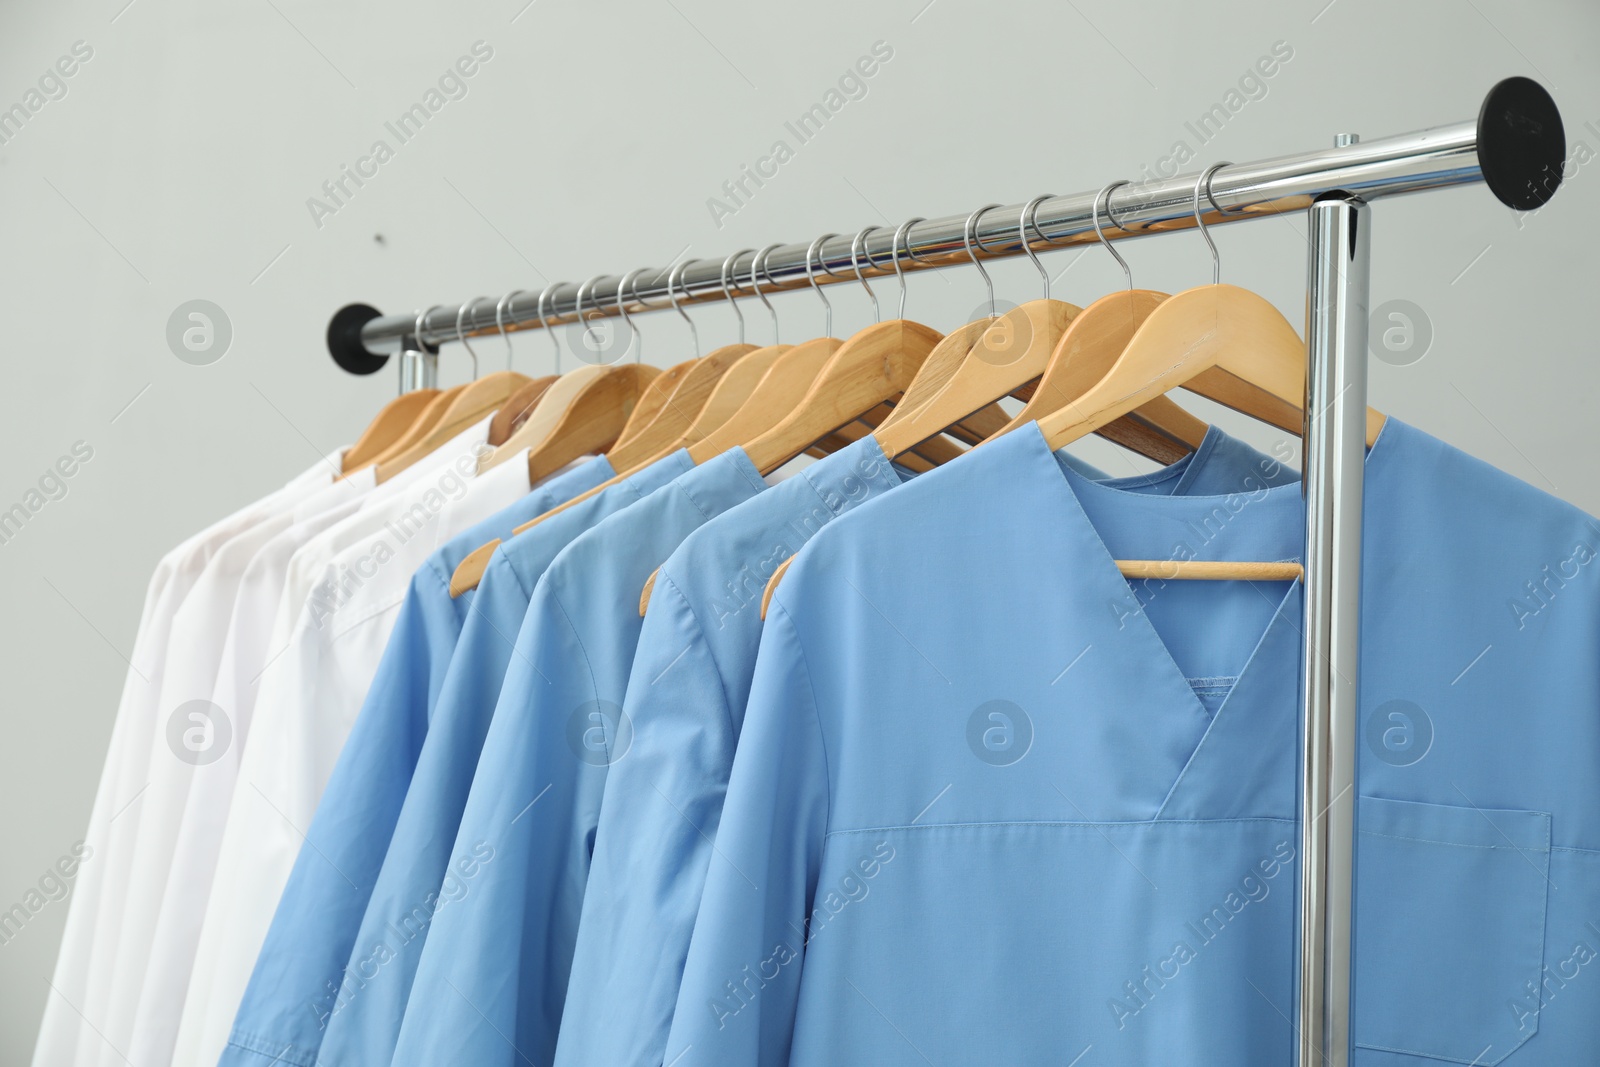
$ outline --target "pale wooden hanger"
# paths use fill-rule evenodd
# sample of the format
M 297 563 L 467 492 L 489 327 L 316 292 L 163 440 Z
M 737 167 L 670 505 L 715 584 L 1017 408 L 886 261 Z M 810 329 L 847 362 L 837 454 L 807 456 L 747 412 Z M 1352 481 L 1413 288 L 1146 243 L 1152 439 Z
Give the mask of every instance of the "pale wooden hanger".
M 466 301 L 459 307 L 456 319 L 456 336 L 472 359 L 474 371 L 473 380 L 459 392 L 429 431 L 399 454 L 387 458 L 378 464 L 377 479 L 380 484 L 407 468 L 486 416 L 504 406 L 512 394 L 531 381 L 525 376 L 509 370 L 478 377 L 478 359 L 461 327 L 465 310 L 476 301 Z
M 371 465 L 379 465 L 402 453 L 423 437 L 437 425 L 448 407 L 465 387 L 459 384 L 438 392 L 428 403 L 416 420 L 401 437 L 371 461 Z
M 768 475 L 823 438 L 882 404 L 902 396 L 922 364 L 943 337 L 938 332 L 900 317 L 889 322 L 877 322 L 857 332 L 835 351 L 798 405 L 785 418 L 743 445 L 748 458 L 763 476 Z M 811 260 L 833 233 L 814 240 L 805 260 L 808 279 L 825 302 L 831 327 L 831 308 L 816 282 Z
M 1306 347 L 1290 323 L 1270 302 L 1250 291 L 1215 281 L 1177 294 L 1158 305 L 1139 327 L 1109 373 L 1068 407 L 1043 415 L 1037 425 L 1049 448 L 1056 450 L 1152 399 L 1180 386 L 1298 436 L 1305 425 Z M 1125 576 L 1213 580 L 1279 580 L 1304 574 L 1300 564 L 1175 561 L 1117 561 Z M 1218 270 L 1215 250 L 1200 213 L 1198 195 L 1220 164 L 1207 170 L 1196 183 L 1194 215 L 1214 257 L 1214 280 Z M 1373 446 L 1386 418 L 1369 407 L 1366 419 L 1366 444 Z
M 637 372 L 628 371 L 616 385 L 589 390 L 592 385 L 620 370 L 615 364 L 586 363 L 556 379 L 520 427 L 493 451 L 479 459 L 480 474 L 527 452 L 531 461 L 534 450 L 550 442 L 552 455 L 566 451 L 553 436 L 561 425 L 572 428 L 584 427 L 583 438 L 587 440 L 607 435 L 617 416 L 616 410 L 603 407 L 608 402 L 625 403 L 624 419 L 635 409 L 639 379 Z M 586 290 L 598 280 L 598 276 L 579 286 L 576 305 L 580 322 L 583 314 L 583 297 Z M 541 325 L 548 333 L 551 329 L 544 313 L 544 299 L 552 287 L 547 287 L 539 296 L 538 312 Z M 559 370 L 559 343 L 551 331 L 550 336 L 556 352 L 556 365 Z M 584 401 L 581 409 L 574 410 L 581 397 Z M 530 462 L 530 476 L 537 467 Z
M 513 394 L 491 420 L 487 444 L 496 448 L 509 439 L 512 433 L 525 423 L 541 396 L 558 379 L 554 374 L 534 379 Z
M 604 452 L 611 447 L 621 433 L 641 395 L 659 371 L 651 365 L 633 363 L 608 367 L 580 389 L 541 442 L 531 447 L 527 459 L 530 484 L 536 484 L 582 457 Z
M 552 334 L 551 339 L 555 347 L 555 374 L 540 377 L 519 388 L 492 419 L 487 443 L 494 448 L 504 444 L 531 414 L 538 400 L 559 375 L 560 359 L 559 345 Z M 527 291 L 518 289 L 506 294 L 497 302 L 495 312 L 496 327 L 506 347 L 507 370 L 511 370 L 513 349 L 505 327 L 504 314 L 507 304 Z M 543 299 L 551 287 L 547 286 L 539 295 L 540 318 L 543 323 Z
M 685 435 L 693 431 L 701 414 L 717 392 L 723 377 L 749 357 L 757 356 L 753 371 L 769 360 L 764 350 L 744 343 L 722 347 L 702 359 L 684 362 L 668 372 L 677 375 L 676 387 L 670 391 L 654 390 L 656 415 L 634 433 L 639 420 L 634 418 L 605 454 L 616 472 L 613 477 L 513 530 L 517 535 L 544 519 L 593 496 L 677 448 Z M 471 552 L 458 566 L 451 580 L 452 595 L 457 596 L 477 585 L 497 542 Z M 676 300 L 675 280 L 692 261 L 687 261 L 668 274 L 668 290 L 673 306 L 688 322 L 698 347 L 697 329 Z M 760 374 L 742 374 L 729 384 L 728 393 L 753 392 L 759 383 Z M 620 311 L 636 339 L 637 332 L 621 298 L 624 290 L 641 271 L 633 271 L 619 283 L 618 300 Z M 777 357 L 784 349 L 778 348 L 770 354 Z M 723 273 L 726 293 L 726 262 Z M 718 410 L 727 411 L 725 402 Z
M 1083 375 L 1082 355 L 1075 344 L 1063 342 L 1073 333 L 1085 310 L 1049 296 L 1050 278 L 1027 239 L 1038 205 L 1051 197 L 1041 195 L 1024 206 L 1018 221 L 1019 244 L 1041 276 L 1045 291 L 1042 299 L 1026 302 L 1001 316 L 994 316 L 993 287 L 974 250 L 976 227 L 987 207 L 974 212 L 963 231 L 968 254 L 988 285 L 991 299 L 990 324 L 934 397 L 905 418 L 891 420 L 875 434 L 887 455 L 895 456 L 981 406 L 1020 392 L 1056 368 L 1070 364 Z M 1144 426 L 1117 424 L 1107 428 L 1106 436 L 1160 462 L 1169 463 L 1192 451 L 1204 437 L 1205 426 L 1168 402 L 1141 413 Z M 1127 272 L 1127 264 L 1104 238 L 1099 223 L 1097 198 L 1095 228 L 1103 243 Z M 1108 352 L 1098 367 L 1108 368 L 1115 354 Z M 1199 435 L 1190 441 L 1181 435 L 1194 435 L 1197 427 Z M 1095 330 L 1077 336 L 1096 336 Z
M 673 451 L 682 436 L 695 424 L 725 376 L 747 356 L 757 350 L 757 346 L 744 343 L 719 347 L 693 364 L 653 419 L 625 441 L 620 440 L 607 456 L 617 473 L 636 470 Z M 676 282 L 695 260 L 685 260 L 669 272 L 667 282 L 668 295 L 673 307 L 689 326 L 698 357 L 699 347 L 697 327 L 678 301 Z M 747 382 L 751 390 L 760 377 L 741 375 L 735 382 Z
M 870 432 L 877 433 L 910 417 L 942 389 L 990 324 L 989 320 L 978 320 L 964 325 L 944 336 L 924 360 L 908 388 L 888 409 L 887 417 L 859 420 Z M 1005 422 L 1004 410 L 992 405 L 982 410 L 970 412 L 958 423 L 942 428 L 949 437 L 973 444 L 983 439 Z M 940 437 L 929 437 L 914 444 L 915 452 L 934 465 L 942 464 L 964 451 Z M 911 226 L 923 219 L 914 217 L 901 224 L 891 239 L 891 264 L 900 286 L 899 318 L 903 319 L 907 290 L 901 265 L 899 249 Z M 877 297 L 862 273 L 859 257 L 866 235 L 881 227 L 870 225 L 859 232 L 852 242 L 852 266 L 857 278 L 872 300 L 876 320 L 880 319 Z M 908 459 L 906 465 L 920 471 L 929 464 Z
M 385 450 L 396 443 L 418 419 L 431 401 L 439 395 L 438 389 L 418 389 L 401 395 L 385 404 L 350 448 L 341 457 L 341 478 L 370 464 Z
M 1159 304 L 1138 329 L 1108 374 L 1065 408 L 1047 413 L 1038 422 L 1039 429 L 1053 452 L 1127 414 L 1180 385 L 1291 432 L 1301 433 L 1306 350 L 1292 327 L 1270 303 L 1246 290 L 1214 283 L 1178 294 Z M 1276 562 L 1160 561 L 1116 561 L 1124 576 L 1211 580 L 1290 580 L 1304 574 L 1300 564 Z M 763 594 L 762 617 L 787 568 L 787 562 L 773 574 Z M 1196 181 L 1195 218 L 1215 257 L 1215 249 L 1199 215 L 1199 192 L 1216 167 Z M 1369 444 L 1375 439 L 1384 417 L 1369 411 Z M 1108 196 L 1116 183 L 1101 192 Z

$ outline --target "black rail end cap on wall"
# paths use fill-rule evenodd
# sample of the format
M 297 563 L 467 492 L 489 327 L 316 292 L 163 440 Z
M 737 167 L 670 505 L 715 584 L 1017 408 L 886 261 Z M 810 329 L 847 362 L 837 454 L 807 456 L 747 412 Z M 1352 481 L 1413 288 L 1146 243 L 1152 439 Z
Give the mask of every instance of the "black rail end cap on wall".
M 361 331 L 365 324 L 381 315 L 378 310 L 365 304 L 353 303 L 342 308 L 331 318 L 326 335 L 327 347 L 335 362 L 347 372 L 359 375 L 373 374 L 388 362 L 388 354 L 375 354 L 367 350 L 362 342 Z
M 1478 158 L 1484 179 L 1499 200 L 1513 209 L 1524 211 L 1540 208 L 1552 198 L 1562 182 L 1566 150 L 1564 128 L 1557 104 L 1541 84 L 1527 77 L 1516 76 L 1499 81 L 1486 96 L 1477 121 Z

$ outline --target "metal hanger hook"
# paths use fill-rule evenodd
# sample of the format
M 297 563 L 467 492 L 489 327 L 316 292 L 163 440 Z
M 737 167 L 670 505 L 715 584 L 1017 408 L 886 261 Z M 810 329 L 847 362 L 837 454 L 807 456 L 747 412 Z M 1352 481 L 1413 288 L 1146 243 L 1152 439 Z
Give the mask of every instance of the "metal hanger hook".
M 577 321 L 583 328 L 579 335 L 586 350 L 589 346 L 588 339 L 591 334 L 590 320 L 585 318 L 583 304 L 585 290 L 593 288 L 605 275 L 597 275 L 579 285 L 575 301 L 575 310 L 577 317 Z M 583 353 L 577 352 L 575 347 L 575 353 L 580 359 L 584 359 Z M 604 338 L 600 335 L 603 343 Z
M 510 334 L 506 332 L 506 310 L 512 301 L 525 294 L 527 290 L 513 290 L 494 302 L 494 326 L 501 336 L 501 341 L 506 342 L 506 370 L 510 371 L 510 356 L 512 352 L 510 345 Z
M 910 258 L 909 233 L 912 226 L 919 222 L 926 221 L 924 217 L 912 217 L 898 227 L 891 242 L 891 264 L 899 282 L 900 292 L 897 318 L 904 319 L 907 289 L 899 257 L 899 247 L 903 241 L 906 246 L 906 254 Z
M 758 298 L 768 310 L 772 319 L 774 332 L 773 345 L 779 344 L 779 323 L 775 310 L 766 295 L 761 291 L 758 275 L 766 272 L 766 262 L 771 253 L 782 245 L 772 244 L 757 252 L 753 258 L 750 275 L 752 287 Z M 773 284 L 769 273 L 768 284 Z
M 1108 184 L 1096 195 L 1093 213 L 1093 224 L 1098 240 L 1116 260 L 1123 270 L 1130 290 L 1133 286 L 1130 267 L 1124 259 L 1104 236 L 1100 220 L 1100 199 L 1105 199 L 1107 217 L 1111 219 L 1110 210 L 1110 193 L 1115 189 L 1130 183 L 1125 180 L 1117 180 Z M 1116 225 L 1114 218 L 1110 220 Z
M 735 298 L 730 290 L 730 271 L 738 257 L 747 253 L 753 253 L 753 249 L 746 248 L 735 252 L 725 259 L 722 266 L 720 277 L 722 289 L 731 309 L 738 319 L 739 326 L 738 335 L 740 344 L 745 344 L 745 321 L 741 310 L 738 306 Z
M 637 268 L 619 279 L 616 298 L 619 313 L 630 333 L 628 345 L 616 362 L 624 362 L 629 351 L 633 350 L 635 341 L 639 342 L 639 352 L 636 356 L 636 362 L 642 354 L 642 337 L 627 310 L 624 292 L 625 288 L 632 288 L 639 274 L 648 268 Z
M 832 337 L 832 307 L 815 278 L 812 261 L 813 257 L 820 255 L 820 250 L 827 240 L 837 237 L 837 233 L 827 233 L 816 238 L 807 249 L 805 265 L 806 273 L 809 282 L 823 303 L 826 310 L 824 337 Z
M 881 322 L 881 311 L 878 300 L 872 288 L 863 275 L 859 260 L 860 250 L 865 251 L 865 239 L 868 234 L 883 228 L 877 225 L 869 225 L 858 232 L 852 240 L 851 249 L 851 264 L 856 277 L 866 291 L 873 305 L 875 323 Z M 867 258 L 869 266 L 875 267 L 869 254 Z
M 464 302 L 458 309 L 455 321 L 455 331 L 458 340 L 466 350 L 471 358 L 473 366 L 472 378 L 476 380 L 479 376 L 479 367 L 477 355 L 464 333 L 462 324 L 467 308 L 480 300 L 488 298 L 480 296 Z M 508 350 L 508 370 L 510 361 L 510 356 Z
M 1045 201 L 1054 198 L 1054 194 L 1044 194 L 1029 201 L 1022 210 L 1018 226 L 1018 235 L 1022 250 L 1038 271 L 1043 283 L 1043 299 L 1050 300 L 1051 279 L 1030 242 L 1027 233 L 1029 226 L 1044 241 L 1037 224 L 1037 209 Z
M 639 296 L 637 283 L 638 275 L 655 268 L 640 268 L 629 276 L 631 280 L 627 284 L 635 302 L 639 303 L 642 307 L 648 309 L 649 305 Z M 639 339 L 639 348 L 636 354 L 636 363 L 642 362 L 642 331 L 633 325 L 630 317 L 630 327 Z
M 998 317 L 994 286 L 992 280 L 976 255 L 974 244 L 976 227 L 984 213 L 1000 206 L 999 204 L 989 204 L 974 211 L 968 218 L 963 228 L 963 242 L 972 265 L 977 269 L 984 281 L 988 291 L 990 311 L 989 318 L 993 319 Z
M 426 317 L 436 310 L 444 309 L 446 305 L 433 305 L 417 314 L 414 324 L 413 337 L 419 349 L 426 353 L 437 353 L 437 347 L 431 350 L 423 340 L 423 324 Z
M 1210 251 L 1213 262 L 1213 284 L 1220 284 L 1220 257 L 1216 246 L 1204 222 L 1200 208 L 1200 198 L 1203 187 L 1209 200 L 1215 205 L 1215 201 L 1211 199 L 1210 188 L 1212 178 L 1218 170 L 1231 164 L 1225 161 L 1216 163 L 1205 170 L 1197 179 L 1193 199 L 1193 213 L 1198 228 Z
M 668 295 L 673 307 L 680 315 L 688 325 L 694 340 L 696 358 L 700 357 L 701 352 L 697 329 L 692 320 L 680 305 L 675 290 L 676 279 L 680 279 L 688 266 L 699 261 L 698 259 L 687 259 L 669 271 L 667 283 Z
M 541 290 L 537 299 L 536 308 L 541 327 L 550 338 L 554 351 L 554 369 L 556 374 L 560 375 L 561 353 L 559 340 L 555 338 L 547 320 L 544 305 L 547 296 L 551 295 L 554 289 L 558 283 L 551 283 Z

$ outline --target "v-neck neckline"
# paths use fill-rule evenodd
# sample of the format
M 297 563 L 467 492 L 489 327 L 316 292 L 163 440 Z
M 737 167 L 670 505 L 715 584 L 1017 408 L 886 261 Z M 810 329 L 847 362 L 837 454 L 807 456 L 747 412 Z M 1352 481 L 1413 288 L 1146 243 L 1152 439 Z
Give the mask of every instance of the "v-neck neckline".
M 1298 622 L 1289 618 L 1291 600 L 1298 602 L 1298 583 L 1290 583 L 1275 604 L 1265 627 L 1258 633 L 1249 653 L 1215 712 L 1209 710 L 1172 653 L 1171 647 L 1152 622 L 1126 578 L 1121 574 L 1112 551 L 1079 497 L 1078 480 L 1065 471 L 1035 423 L 1019 432 L 1026 435 L 1027 449 L 1053 482 L 1049 496 L 1056 500 L 1072 525 L 1080 526 L 1088 552 L 1076 562 L 1090 572 L 1083 580 L 1113 593 L 1112 605 L 1123 599 L 1135 605 L 1123 622 L 1144 648 L 1138 660 L 1157 672 L 1160 687 L 1168 690 L 1203 722 L 1214 721 L 1226 712 L 1234 697 L 1259 670 L 1258 658 L 1280 627 Z M 1113 493 L 1130 508 L 1204 514 L 1226 496 L 1177 496 L 1137 494 L 1081 478 L 1088 492 Z M 1298 559 L 1303 552 L 1303 513 L 1298 480 L 1263 490 L 1274 509 L 1265 520 L 1269 522 L 1282 510 L 1293 510 L 1300 532 L 1291 559 Z M 1368 463 L 1377 449 L 1369 450 Z

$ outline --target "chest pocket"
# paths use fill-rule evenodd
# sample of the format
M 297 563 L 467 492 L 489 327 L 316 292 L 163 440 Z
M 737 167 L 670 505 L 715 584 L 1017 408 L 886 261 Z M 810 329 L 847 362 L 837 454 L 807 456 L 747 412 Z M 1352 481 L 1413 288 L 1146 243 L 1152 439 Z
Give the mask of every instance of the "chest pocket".
M 1354 1024 L 1356 1047 L 1482 1067 L 1499 1064 L 1538 1032 L 1550 850 L 1550 815 L 1539 812 L 1448 806 L 1361 797 L 1357 862 Z

